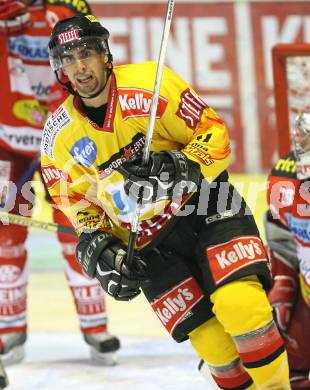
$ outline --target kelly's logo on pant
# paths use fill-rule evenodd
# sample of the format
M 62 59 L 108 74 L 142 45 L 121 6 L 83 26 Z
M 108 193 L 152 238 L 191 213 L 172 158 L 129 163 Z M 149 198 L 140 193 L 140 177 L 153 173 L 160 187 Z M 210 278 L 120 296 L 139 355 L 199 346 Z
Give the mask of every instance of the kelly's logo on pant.
M 206 253 L 208 258 L 213 277 L 216 285 L 235 272 L 245 267 L 257 262 L 267 261 L 266 253 L 262 241 L 257 236 L 242 236 L 221 244 L 211 246 L 206 249 Z
M 167 293 L 157 300 L 151 303 L 151 305 L 156 314 L 169 333 L 171 334 L 177 325 L 188 315 L 190 311 L 203 297 L 203 293 L 196 280 L 190 277 L 171 289 Z

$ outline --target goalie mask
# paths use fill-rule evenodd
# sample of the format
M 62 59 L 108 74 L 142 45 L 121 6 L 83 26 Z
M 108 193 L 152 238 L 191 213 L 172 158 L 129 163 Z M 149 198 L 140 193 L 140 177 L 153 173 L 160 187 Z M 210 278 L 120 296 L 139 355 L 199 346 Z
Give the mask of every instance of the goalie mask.
M 94 52 L 106 54 L 108 56 L 107 73 L 107 81 L 112 71 L 113 66 L 112 64 L 113 58 L 110 52 L 108 42 L 109 34 L 108 30 L 99 23 L 93 15 L 88 15 L 84 16 L 76 16 L 57 22 L 52 32 L 48 46 L 50 64 L 59 82 L 66 87 L 71 94 L 78 95 L 74 90 L 70 82 L 61 82 L 59 72 L 67 66 L 73 65 L 76 61 L 76 56 L 71 55 L 75 48 L 78 52 L 78 59 L 86 60 L 92 56 Z M 86 97 L 97 97 L 102 91 L 105 86 L 94 95 Z
M 298 179 L 303 180 L 310 178 L 310 107 L 309 107 L 296 116 L 294 129 L 293 132 L 293 138 L 294 148 L 296 159 L 296 170 Z

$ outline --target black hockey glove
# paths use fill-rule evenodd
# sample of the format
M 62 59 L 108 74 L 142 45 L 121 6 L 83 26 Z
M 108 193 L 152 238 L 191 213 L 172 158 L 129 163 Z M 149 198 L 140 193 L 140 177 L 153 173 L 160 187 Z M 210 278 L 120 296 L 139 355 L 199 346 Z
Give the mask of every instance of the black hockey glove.
M 126 301 L 134 298 L 140 294 L 140 282 L 147 279 L 145 270 L 146 266 L 142 259 L 135 253 L 130 270 L 126 263 L 126 247 L 119 239 L 108 233 L 100 232 L 89 233 L 83 233 L 79 240 L 76 251 L 76 256 L 88 276 L 97 278 L 104 290 L 110 295 L 117 300 Z
M 142 152 L 136 153 L 132 159 L 125 161 L 119 169 L 119 172 L 124 176 L 125 180 L 124 188 L 127 195 L 128 195 L 136 201 L 141 200 L 143 204 L 168 199 L 179 199 L 185 194 L 196 191 L 200 178 L 200 169 L 199 164 L 189 160 L 183 152 L 179 151 L 164 151 L 160 152 L 151 152 L 150 155 L 148 165 L 142 165 Z

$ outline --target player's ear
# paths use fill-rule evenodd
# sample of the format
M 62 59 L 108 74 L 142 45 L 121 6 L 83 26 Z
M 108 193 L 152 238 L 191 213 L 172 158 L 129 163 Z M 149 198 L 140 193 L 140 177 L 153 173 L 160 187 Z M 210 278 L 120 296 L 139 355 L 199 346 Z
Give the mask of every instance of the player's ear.
M 109 56 L 107 54 L 103 54 L 103 58 L 104 64 L 107 64 L 109 61 Z

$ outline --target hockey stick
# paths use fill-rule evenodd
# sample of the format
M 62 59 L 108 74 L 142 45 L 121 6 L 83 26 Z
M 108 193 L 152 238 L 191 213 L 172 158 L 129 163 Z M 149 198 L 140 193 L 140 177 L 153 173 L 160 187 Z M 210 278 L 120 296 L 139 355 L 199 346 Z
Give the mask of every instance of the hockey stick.
M 18 193 L 19 192 L 25 183 L 32 178 L 35 172 L 39 166 L 40 164 L 40 158 L 41 157 L 38 156 L 34 157 L 30 164 L 28 168 L 21 176 L 17 181 L 15 185 L 16 185 L 16 189 Z
M 23 172 L 21 176 L 18 179 L 15 184 L 15 187 L 16 193 L 12 194 L 13 193 L 9 194 L 8 198 L 6 201 L 7 204 L 9 204 L 16 201 L 16 194 L 20 192 L 23 186 L 27 181 L 32 180 L 32 178 L 35 172 L 39 166 L 40 164 L 40 159 L 38 155 L 32 159 L 32 160 L 27 170 Z
M 35 220 L 31 218 L 18 215 L 11 213 L 0 211 L 0 223 L 7 224 L 7 223 L 40 229 L 52 232 L 61 233 L 65 233 L 73 235 L 77 235 L 73 227 L 69 227 L 64 225 L 60 225 L 55 223 L 50 223 L 38 220 Z M 37 169 L 39 165 L 40 161 L 39 156 L 35 156 L 31 162 L 28 168 L 21 176 L 16 183 L 16 191 L 19 192 L 24 184 L 30 179 L 31 179 L 34 173 Z M 11 197 L 8 198 L 11 199 Z
M 146 135 L 146 141 L 144 146 L 142 164 L 147 165 L 149 160 L 151 144 L 153 135 L 160 89 L 167 46 L 168 42 L 170 28 L 174 6 L 174 0 L 168 0 L 167 7 L 166 18 L 163 31 L 156 74 L 152 99 L 148 127 Z M 138 235 L 139 220 L 142 200 L 140 195 L 140 197 L 135 204 L 133 212 L 133 219 L 131 225 L 131 229 L 129 238 L 127 256 L 126 261 L 129 267 L 132 263 L 135 245 Z
M 33 219 L 29 217 L 26 217 L 10 213 L 2 212 L 0 210 L 0 223 L 6 224 L 7 222 L 11 224 L 24 226 L 34 228 L 42 229 L 50 232 L 63 233 L 73 235 L 77 235 L 73 227 L 51 223 Z

